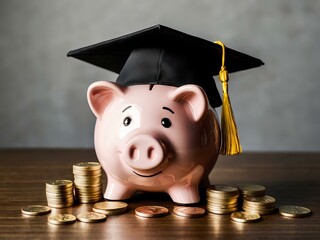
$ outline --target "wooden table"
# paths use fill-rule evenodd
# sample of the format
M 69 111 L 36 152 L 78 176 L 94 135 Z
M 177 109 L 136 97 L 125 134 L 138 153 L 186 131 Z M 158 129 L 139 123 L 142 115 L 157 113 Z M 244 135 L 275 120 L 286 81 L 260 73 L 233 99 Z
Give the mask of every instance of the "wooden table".
M 73 163 L 88 161 L 96 161 L 94 150 L 0 150 L 0 239 L 159 239 L 287 239 L 319 239 L 320 233 L 320 153 L 246 153 L 233 157 L 220 157 L 210 177 L 212 183 L 223 183 L 233 185 L 241 183 L 257 183 L 266 186 L 268 195 L 274 196 L 277 200 L 277 206 L 288 204 L 302 205 L 311 209 L 314 213 L 309 217 L 297 219 L 283 217 L 279 214 L 265 215 L 260 222 L 243 224 L 231 221 L 229 215 L 217 215 L 208 213 L 205 217 L 190 219 L 178 217 L 172 213 L 166 217 L 149 219 L 135 217 L 134 210 L 137 206 L 148 205 L 162 205 L 172 210 L 174 204 L 167 195 L 162 193 L 154 194 L 141 194 L 129 201 L 129 211 L 121 215 L 108 217 L 106 222 L 88 224 L 88 223 L 77 222 L 71 225 L 52 225 L 47 222 L 48 215 L 31 217 L 22 215 L 20 209 L 24 206 L 38 204 L 46 205 L 45 182 L 50 179 L 73 179 L 72 168 Z M 91 209 L 92 204 L 84 204 L 52 212 L 59 212 L 77 214 Z

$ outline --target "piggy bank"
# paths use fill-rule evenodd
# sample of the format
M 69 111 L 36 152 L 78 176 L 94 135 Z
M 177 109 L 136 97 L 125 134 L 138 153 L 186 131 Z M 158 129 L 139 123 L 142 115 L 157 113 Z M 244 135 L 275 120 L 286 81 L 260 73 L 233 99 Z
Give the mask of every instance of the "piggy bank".
M 167 192 L 175 203 L 190 204 L 200 201 L 199 186 L 209 185 L 208 176 L 215 164 L 220 150 L 221 154 L 237 154 L 241 151 L 228 93 L 228 73 L 224 64 L 227 63 L 230 73 L 261 66 L 263 61 L 226 47 L 220 42 L 212 42 L 160 25 L 152 27 L 109 40 L 71 51 L 67 55 L 119 74 L 115 82 L 96 82 L 89 87 L 87 97 L 91 109 L 97 118 L 94 137 L 96 154 L 107 175 L 108 182 L 104 197 L 111 200 L 129 199 L 136 191 Z M 220 129 L 214 108 L 222 106 L 221 115 L 222 140 L 220 142 Z M 223 102 L 212 76 L 218 75 L 222 83 Z
M 208 184 L 208 175 L 214 166 L 218 156 L 220 147 L 220 130 L 215 111 L 210 107 L 204 90 L 199 86 L 190 84 L 179 87 L 160 85 L 139 85 L 124 87 L 112 82 L 99 81 L 94 83 L 89 87 L 87 95 L 90 108 L 97 118 L 94 138 L 96 154 L 107 176 L 108 182 L 104 197 L 110 200 L 121 200 L 130 198 L 137 191 L 160 192 L 167 192 L 175 203 L 188 204 L 199 202 L 199 184 Z

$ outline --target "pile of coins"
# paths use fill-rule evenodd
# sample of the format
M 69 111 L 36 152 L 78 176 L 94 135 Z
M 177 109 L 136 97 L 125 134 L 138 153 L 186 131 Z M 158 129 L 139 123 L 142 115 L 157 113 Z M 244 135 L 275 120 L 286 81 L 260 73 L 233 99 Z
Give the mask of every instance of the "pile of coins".
M 46 183 L 46 196 L 47 198 L 48 206 L 55 208 L 61 208 L 70 207 L 74 204 L 73 187 L 73 182 L 69 180 L 51 180 Z
M 101 165 L 96 162 L 85 162 L 83 163 L 78 163 L 73 165 L 74 182 L 75 188 L 75 194 L 76 200 L 80 203 L 94 203 L 99 201 L 102 197 L 102 193 L 101 170 Z
M 207 188 L 206 194 L 207 198 L 207 210 L 212 213 L 219 214 L 229 214 L 238 210 L 238 202 L 239 192 L 237 188 L 231 186 L 225 185 L 212 185 Z
M 276 201 L 273 197 L 266 195 L 263 196 L 259 197 L 247 197 L 244 199 L 242 209 L 247 212 L 256 213 L 261 214 L 259 215 L 264 215 L 273 213 L 275 209 L 275 205 Z

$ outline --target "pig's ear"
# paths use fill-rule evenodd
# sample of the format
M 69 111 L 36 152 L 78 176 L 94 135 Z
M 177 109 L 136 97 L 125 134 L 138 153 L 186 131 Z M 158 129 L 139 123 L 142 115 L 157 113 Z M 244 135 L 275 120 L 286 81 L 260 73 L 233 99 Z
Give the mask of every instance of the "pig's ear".
M 184 107 L 188 114 L 190 114 L 192 119 L 197 122 L 201 119 L 204 114 L 208 109 L 208 101 L 205 93 L 204 90 L 196 85 L 189 84 L 180 87 L 175 90 L 174 91 L 169 93 L 169 99 L 181 103 Z
M 105 110 L 109 104 L 118 98 L 124 96 L 124 88 L 120 86 L 115 83 L 103 81 L 99 81 L 94 83 L 89 86 L 87 93 L 87 97 L 89 105 L 92 111 L 97 118 L 101 118 Z

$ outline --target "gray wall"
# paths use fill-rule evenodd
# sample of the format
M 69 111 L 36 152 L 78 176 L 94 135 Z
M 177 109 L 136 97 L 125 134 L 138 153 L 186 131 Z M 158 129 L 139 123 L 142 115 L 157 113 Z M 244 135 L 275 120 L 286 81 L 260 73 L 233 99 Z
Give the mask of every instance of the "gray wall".
M 33 0 L 25 1 L 9 0 L 0 2 L 0 74 L 1 79 L 0 96 L 0 147 L 93 147 L 93 130 L 95 120 L 86 102 L 86 90 L 90 83 L 100 80 L 115 80 L 116 75 L 77 60 L 66 57 L 67 51 L 102 41 L 160 23 L 209 40 L 220 40 L 230 47 L 262 59 L 266 63 L 264 67 L 231 75 L 231 97 L 244 151 L 320 151 L 320 121 L 320 81 L 319 77 L 320 59 L 320 1 L 284 0 L 268 1 L 240 0 L 224 1 L 202 0 L 144 0 L 128 1 L 122 0 L 88 1 L 80 0 L 65 1 Z

